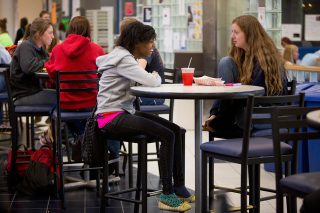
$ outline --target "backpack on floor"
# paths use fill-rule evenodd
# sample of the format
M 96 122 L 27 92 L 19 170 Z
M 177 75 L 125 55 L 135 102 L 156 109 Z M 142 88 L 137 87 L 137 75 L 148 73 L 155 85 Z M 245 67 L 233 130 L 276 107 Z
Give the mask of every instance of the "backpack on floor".
M 26 172 L 23 180 L 18 186 L 18 190 L 23 193 L 28 195 L 39 194 L 37 193 L 54 194 L 54 175 L 53 156 L 53 152 L 51 146 L 44 145 L 32 155 L 31 160 L 29 167 Z M 57 165 L 57 172 L 58 186 L 60 185 L 59 181 L 60 175 L 59 169 Z

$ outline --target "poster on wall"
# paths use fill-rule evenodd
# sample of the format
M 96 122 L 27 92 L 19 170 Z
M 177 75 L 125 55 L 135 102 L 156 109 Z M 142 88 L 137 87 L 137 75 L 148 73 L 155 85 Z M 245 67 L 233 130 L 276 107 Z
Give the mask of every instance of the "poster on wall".
M 167 8 L 163 8 L 162 13 L 162 25 L 167 26 L 169 26 L 171 21 L 170 18 L 170 8 L 166 7 Z
M 151 25 L 152 21 L 152 7 L 148 7 L 150 6 L 146 7 L 143 7 L 143 23 L 149 25 Z
M 129 17 L 136 16 L 136 0 L 123 0 L 123 16 Z
M 266 8 L 264 7 L 258 7 L 258 19 L 261 25 L 265 28 L 266 28 Z
M 305 40 L 308 41 L 320 41 L 320 14 L 315 14 L 311 15 L 305 15 Z
M 202 8 L 202 2 L 196 2 L 187 6 L 188 28 L 188 38 L 191 39 L 202 39 L 202 25 L 203 27 L 202 18 L 203 11 Z
M 302 25 L 300 24 L 282 24 L 282 37 L 288 37 L 290 40 L 295 41 L 301 41 L 301 33 Z

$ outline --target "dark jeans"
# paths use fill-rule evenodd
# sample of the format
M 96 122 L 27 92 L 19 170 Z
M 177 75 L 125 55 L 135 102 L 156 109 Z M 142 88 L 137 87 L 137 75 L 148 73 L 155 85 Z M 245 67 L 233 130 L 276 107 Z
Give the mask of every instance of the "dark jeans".
M 117 137 L 121 138 L 122 135 L 128 135 L 143 134 L 151 138 L 161 141 L 160 152 L 160 168 L 161 178 L 163 186 L 163 193 L 166 194 L 173 193 L 173 189 L 172 178 L 173 177 L 175 186 L 179 186 L 183 185 L 184 181 L 184 177 L 183 170 L 184 162 L 182 162 L 182 152 L 180 128 L 179 126 L 171 122 L 156 115 L 141 112 L 137 112 L 133 115 L 126 112 L 119 115 L 110 123 L 103 128 L 106 133 L 112 135 L 113 137 Z

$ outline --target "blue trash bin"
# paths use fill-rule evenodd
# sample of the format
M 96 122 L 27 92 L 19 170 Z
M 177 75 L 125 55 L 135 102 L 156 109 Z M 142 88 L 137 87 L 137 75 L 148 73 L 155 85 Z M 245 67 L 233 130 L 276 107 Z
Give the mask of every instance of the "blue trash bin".
M 300 173 L 314 171 L 320 171 L 320 158 L 316 155 L 320 155 L 320 139 L 318 140 L 312 140 L 305 143 L 299 143 L 298 150 L 298 165 L 297 172 Z M 305 105 L 309 107 L 320 107 L 320 84 L 314 83 L 303 83 L 297 85 L 296 90 L 296 94 L 299 94 L 301 92 L 305 92 Z M 269 172 L 273 172 L 275 171 L 273 163 L 269 163 L 264 165 L 264 169 Z M 316 159 L 319 158 L 319 160 Z

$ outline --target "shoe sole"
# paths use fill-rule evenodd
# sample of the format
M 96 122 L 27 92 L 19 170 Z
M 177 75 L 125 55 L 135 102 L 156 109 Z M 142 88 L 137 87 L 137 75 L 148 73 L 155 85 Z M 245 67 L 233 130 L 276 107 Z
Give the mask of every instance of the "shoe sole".
M 185 202 L 192 203 L 196 202 L 195 201 L 195 195 L 191 195 L 190 197 L 186 198 L 178 196 L 179 199 Z
M 188 203 L 184 202 L 184 203 L 177 207 L 172 207 L 165 204 L 161 202 L 160 201 L 158 205 L 159 209 L 173 212 L 183 212 L 187 211 L 191 209 L 191 207 Z

